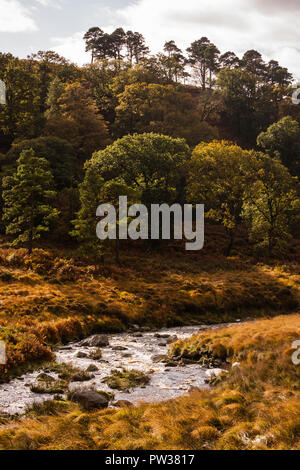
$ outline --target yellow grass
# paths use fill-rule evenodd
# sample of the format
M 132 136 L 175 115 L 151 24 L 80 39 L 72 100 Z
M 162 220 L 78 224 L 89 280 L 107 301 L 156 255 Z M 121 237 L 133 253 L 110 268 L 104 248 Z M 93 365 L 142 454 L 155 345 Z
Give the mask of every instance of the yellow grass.
M 143 404 L 134 409 L 128 408 L 120 411 L 106 410 L 93 413 L 84 413 L 74 404 L 52 404 L 52 414 L 44 415 L 42 411 L 31 412 L 30 416 L 0 429 L 0 448 L 9 449 L 182 449 L 300 449 L 300 367 L 293 364 L 291 360 L 291 343 L 295 338 L 300 339 L 300 313 L 231 326 L 217 330 L 208 330 L 183 342 L 180 342 L 174 347 L 183 354 L 193 349 L 199 350 L 205 345 L 222 344 L 230 353 L 230 363 L 238 358 L 241 366 L 232 370 L 217 387 L 209 391 L 194 391 L 188 395 L 161 404 Z

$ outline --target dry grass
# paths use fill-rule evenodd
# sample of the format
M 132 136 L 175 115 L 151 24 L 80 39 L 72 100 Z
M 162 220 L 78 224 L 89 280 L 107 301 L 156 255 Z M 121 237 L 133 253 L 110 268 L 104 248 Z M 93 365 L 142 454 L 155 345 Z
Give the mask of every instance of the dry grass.
M 6 380 L 10 374 L 19 374 L 28 366 L 32 367 L 36 361 L 47 360 L 52 358 L 51 345 L 78 339 L 95 332 L 121 332 L 133 324 L 154 327 L 159 327 L 198 323 L 219 323 L 241 318 L 270 315 L 295 311 L 300 301 L 300 270 L 296 260 L 283 264 L 279 261 L 266 265 L 244 257 L 225 258 L 220 254 L 211 256 L 217 246 L 221 250 L 226 240 L 218 228 L 212 227 L 212 235 L 208 238 L 206 251 L 195 253 L 186 253 L 176 245 L 167 245 L 164 249 L 145 253 L 144 249 L 128 249 L 122 251 L 122 266 L 117 266 L 110 262 L 100 266 L 67 252 L 36 250 L 30 258 L 23 249 L 0 248 L 0 338 L 6 342 L 8 354 L 7 366 L 0 368 L 0 380 Z M 243 237 L 236 242 L 243 247 Z
M 84 413 L 74 404 L 69 403 L 45 406 L 45 411 L 31 412 L 31 416 L 0 430 L 0 449 L 151 449 L 155 450 L 174 449 L 252 449 L 300 449 L 300 366 L 293 365 L 291 359 L 291 343 L 295 338 L 300 339 L 300 314 L 276 317 L 268 320 L 260 320 L 217 330 L 208 330 L 184 342 L 179 342 L 176 346 L 183 354 L 196 348 L 200 351 L 204 345 L 223 344 L 226 349 L 230 350 L 230 361 L 240 358 L 241 367 L 232 369 L 223 382 L 210 391 L 193 391 L 190 395 L 159 404 L 143 404 L 138 407 L 119 410 L 106 410 L 93 413 Z

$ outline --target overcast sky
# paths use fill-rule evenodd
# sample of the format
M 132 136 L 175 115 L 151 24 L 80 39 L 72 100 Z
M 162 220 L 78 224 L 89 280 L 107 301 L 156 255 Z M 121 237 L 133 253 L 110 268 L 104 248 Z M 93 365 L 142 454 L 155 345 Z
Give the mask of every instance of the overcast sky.
M 194 40 L 206 36 L 217 45 L 221 52 L 232 50 L 240 56 L 248 49 L 254 48 L 260 51 L 267 60 L 276 59 L 293 73 L 295 78 L 300 80 L 300 0 L 83 0 L 0 0 L 0 52 L 11 52 L 20 57 L 25 57 L 29 54 L 38 50 L 54 50 L 72 61 L 82 64 L 89 62 L 89 55 L 84 52 L 85 47 L 81 36 L 92 26 L 98 26 L 109 32 L 119 26 L 143 33 L 149 46 L 154 53 L 162 49 L 165 40 L 175 40 L 183 50 Z

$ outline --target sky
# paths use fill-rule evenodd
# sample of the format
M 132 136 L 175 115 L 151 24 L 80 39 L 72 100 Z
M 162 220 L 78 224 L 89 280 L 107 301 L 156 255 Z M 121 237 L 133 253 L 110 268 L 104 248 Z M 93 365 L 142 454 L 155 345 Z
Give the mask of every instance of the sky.
M 173 39 L 182 50 L 186 49 L 192 41 L 205 36 L 215 43 L 222 53 L 231 50 L 241 57 L 246 50 L 255 49 L 261 52 L 265 60 L 276 59 L 293 73 L 295 79 L 300 81 L 300 0 L 112 0 L 0 0 L 0 52 L 10 52 L 21 58 L 39 50 L 54 50 L 68 59 L 79 64 L 89 63 L 89 54 L 85 52 L 85 45 L 82 37 L 90 27 L 98 26 L 110 33 L 117 27 L 140 32 L 145 36 L 147 44 L 153 53 L 161 51 L 165 41 Z

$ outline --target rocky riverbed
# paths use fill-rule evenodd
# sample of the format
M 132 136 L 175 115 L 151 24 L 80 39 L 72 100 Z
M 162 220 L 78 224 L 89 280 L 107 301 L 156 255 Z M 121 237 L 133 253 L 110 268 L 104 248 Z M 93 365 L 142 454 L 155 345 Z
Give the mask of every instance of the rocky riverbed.
M 82 381 L 70 381 L 68 388 L 71 393 L 79 389 L 96 390 L 113 393 L 114 397 L 113 402 L 126 400 L 134 404 L 141 402 L 158 402 L 177 397 L 188 392 L 191 387 L 207 388 L 207 380 L 211 375 L 211 371 L 197 363 L 175 363 L 167 357 L 168 346 L 173 340 L 186 338 L 208 327 L 206 326 L 189 326 L 164 329 L 157 332 L 134 332 L 112 335 L 102 335 L 94 336 L 82 341 L 58 348 L 56 352 L 56 363 L 73 366 L 82 371 L 87 371 L 89 375 Z M 47 374 L 51 380 L 58 380 L 58 375 L 55 370 L 41 369 L 0 385 L 0 414 L 20 414 L 35 403 L 40 403 L 52 398 L 54 394 L 33 392 L 33 385 L 39 383 L 37 378 L 43 378 L 43 374 Z M 150 381 L 146 384 L 138 385 L 128 391 L 113 389 L 104 380 L 115 370 L 139 371 L 149 375 Z

